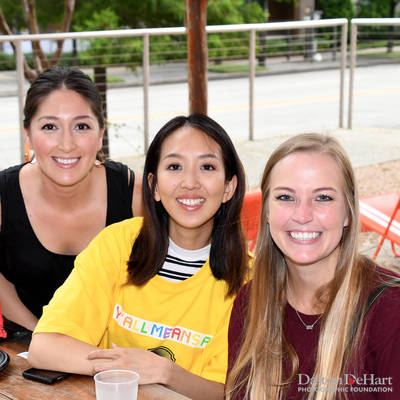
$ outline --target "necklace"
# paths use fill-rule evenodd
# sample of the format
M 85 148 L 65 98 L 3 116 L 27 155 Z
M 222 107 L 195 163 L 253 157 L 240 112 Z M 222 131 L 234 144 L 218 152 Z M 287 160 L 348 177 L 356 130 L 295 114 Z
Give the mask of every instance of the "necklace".
M 300 316 L 297 310 L 295 309 L 294 309 L 299 319 L 306 329 L 307 330 L 313 330 L 313 328 L 318 321 L 322 318 L 323 314 L 323 313 L 315 320 L 313 324 L 310 325 L 306 324 Z

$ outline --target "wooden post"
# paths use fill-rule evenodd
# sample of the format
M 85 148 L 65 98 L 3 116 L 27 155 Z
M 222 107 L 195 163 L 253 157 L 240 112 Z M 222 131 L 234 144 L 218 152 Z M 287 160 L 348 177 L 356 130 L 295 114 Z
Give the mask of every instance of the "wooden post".
M 207 0 L 187 0 L 187 16 L 186 21 L 187 29 L 188 73 L 189 97 L 189 114 L 198 113 L 207 114 L 207 74 L 208 52 L 206 28 L 207 16 Z

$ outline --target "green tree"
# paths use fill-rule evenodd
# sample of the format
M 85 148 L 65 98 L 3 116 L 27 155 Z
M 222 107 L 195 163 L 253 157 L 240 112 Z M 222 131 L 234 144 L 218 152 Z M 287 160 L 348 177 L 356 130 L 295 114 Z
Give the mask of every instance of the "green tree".
M 42 32 L 54 29 L 54 27 L 61 27 L 63 21 L 65 8 L 64 1 L 44 0 L 35 0 L 36 7 L 35 7 L 38 26 Z M 27 3 L 24 7 L 32 1 L 26 2 L 25 1 L 7 0 L 1 0 L 1 8 L 3 12 L 11 31 L 16 34 L 28 29 L 27 21 L 24 16 L 23 3 Z
M 4 21 L 5 19 L 10 30 L 13 34 L 18 34 L 24 29 L 26 29 L 26 22 L 23 15 L 21 3 L 14 0 L 4 0 L 1 2 L 0 9 L 2 10 Z M 4 28 L 1 33 L 5 34 Z
M 149 27 L 163 27 L 180 26 L 184 25 L 186 4 L 185 0 L 126 0 L 122 1 L 112 0 L 105 1 L 95 0 L 76 0 L 76 8 L 73 23 L 81 24 L 84 20 L 88 20 L 92 17 L 94 10 L 100 10 L 104 8 L 112 9 L 119 16 L 120 27 L 138 28 Z M 262 8 L 257 1 L 241 0 L 209 0 L 207 8 L 207 23 L 210 25 L 262 22 L 266 20 L 266 15 Z
M 392 18 L 395 17 L 395 11 L 396 5 L 400 3 L 400 0 L 359 0 L 357 4 L 357 16 L 361 18 L 384 18 L 388 17 Z
M 115 38 L 96 38 L 82 41 L 87 44 L 88 49 L 81 53 L 79 57 L 83 64 L 92 63 L 94 66 L 94 81 L 101 95 L 105 119 L 107 120 L 107 66 L 121 60 L 120 57 L 128 57 L 129 51 L 126 47 L 127 39 Z M 83 20 L 80 25 L 74 25 L 75 31 L 89 31 L 112 30 L 120 29 L 120 25 L 119 18 L 113 9 L 109 8 L 104 8 L 92 13 L 90 18 L 83 19 L 85 15 L 81 10 L 82 14 L 79 15 Z M 109 145 L 107 125 L 106 126 L 103 141 L 103 151 L 105 156 L 109 156 Z
M 181 26 L 184 24 L 185 12 L 185 0 L 126 0 L 122 1 L 116 1 L 114 9 L 120 18 L 123 25 L 134 28 L 149 27 L 162 27 Z
M 316 4 L 316 9 L 324 11 L 322 17 L 326 19 L 333 18 L 345 18 L 350 19 L 354 17 L 354 8 L 352 0 L 318 0 Z
M 257 2 L 247 2 L 243 0 L 209 0 L 207 10 L 207 25 L 236 24 L 266 22 L 266 14 L 262 8 Z M 208 42 L 210 60 L 213 59 L 219 64 L 224 57 L 239 57 L 247 54 L 248 42 L 248 34 L 244 33 L 227 33 L 223 34 L 210 34 Z
M 123 0 L 108 0 L 104 1 L 98 0 L 76 0 L 76 10 L 73 23 L 80 24 L 86 20 L 91 19 L 94 11 L 106 8 L 113 10 L 119 19 L 120 27 L 136 28 L 153 27 L 182 26 L 184 22 L 185 10 L 185 0 Z
M 46 30 L 50 24 L 54 24 L 61 31 L 65 32 L 69 31 L 70 26 L 75 4 L 75 0 L 64 0 L 64 2 L 56 2 L 49 0 L 37 0 L 37 5 L 35 0 L 21 0 L 21 4 L 7 0 L 2 0 L 0 7 L 0 31 L 5 35 L 9 35 L 15 32 L 26 29 L 32 34 L 40 33 L 40 28 Z M 63 39 L 57 42 L 57 49 L 55 53 L 49 57 L 43 52 L 39 41 L 32 41 L 32 54 L 34 69 L 30 67 L 24 56 L 24 69 L 25 77 L 31 82 L 44 70 L 58 63 L 62 53 Z M 12 42 L 11 44 L 15 52 L 15 46 Z M 20 19 L 23 14 L 24 20 Z
M 256 2 L 247 2 L 244 0 L 209 0 L 207 8 L 207 25 L 234 24 L 266 22 L 266 14 L 260 5 Z
M 264 11 L 263 7 L 256 2 L 252 1 L 253 2 L 246 3 L 242 9 L 242 11 L 243 19 L 244 23 L 259 23 L 266 22 L 268 18 L 268 12 Z
M 359 0 L 357 7 L 357 16 L 361 18 L 395 18 L 395 13 L 396 7 L 400 2 L 399 0 Z M 373 32 L 388 32 L 389 39 L 387 43 L 387 51 L 392 53 L 393 49 L 393 35 L 394 29 L 393 25 L 388 27 L 371 27 L 366 30 L 372 33 L 371 38 L 373 38 Z M 379 38 L 379 34 L 377 37 Z

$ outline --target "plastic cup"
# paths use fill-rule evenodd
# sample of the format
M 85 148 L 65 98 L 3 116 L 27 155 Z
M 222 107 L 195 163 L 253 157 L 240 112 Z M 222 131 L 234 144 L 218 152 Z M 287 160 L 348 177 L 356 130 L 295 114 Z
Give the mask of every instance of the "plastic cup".
M 139 374 L 133 371 L 127 370 L 107 370 L 98 373 L 94 376 L 96 393 L 96 400 L 137 400 Z

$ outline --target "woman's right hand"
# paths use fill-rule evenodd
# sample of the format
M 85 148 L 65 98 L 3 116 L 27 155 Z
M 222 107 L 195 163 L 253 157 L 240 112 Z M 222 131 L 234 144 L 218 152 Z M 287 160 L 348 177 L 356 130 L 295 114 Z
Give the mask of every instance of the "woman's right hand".
M 93 363 L 93 374 L 108 369 L 129 369 L 138 373 L 140 377 L 139 384 L 145 384 L 156 383 L 163 384 L 172 389 L 194 400 L 200 400 L 204 399 L 213 400 L 222 400 L 224 392 L 224 385 L 220 383 L 208 380 L 192 373 L 188 371 L 166 358 L 155 354 L 150 351 L 136 348 L 126 348 L 118 347 L 114 343 L 112 349 L 98 349 L 91 351 L 88 355 L 88 360 Z
M 93 374 L 106 370 L 113 369 L 128 369 L 137 372 L 140 376 L 140 384 L 160 383 L 167 384 L 172 362 L 166 358 L 157 355 L 149 351 L 136 348 L 128 348 L 118 347 L 114 343 L 112 349 L 98 349 L 93 351 L 88 354 L 88 359 L 93 361 Z

